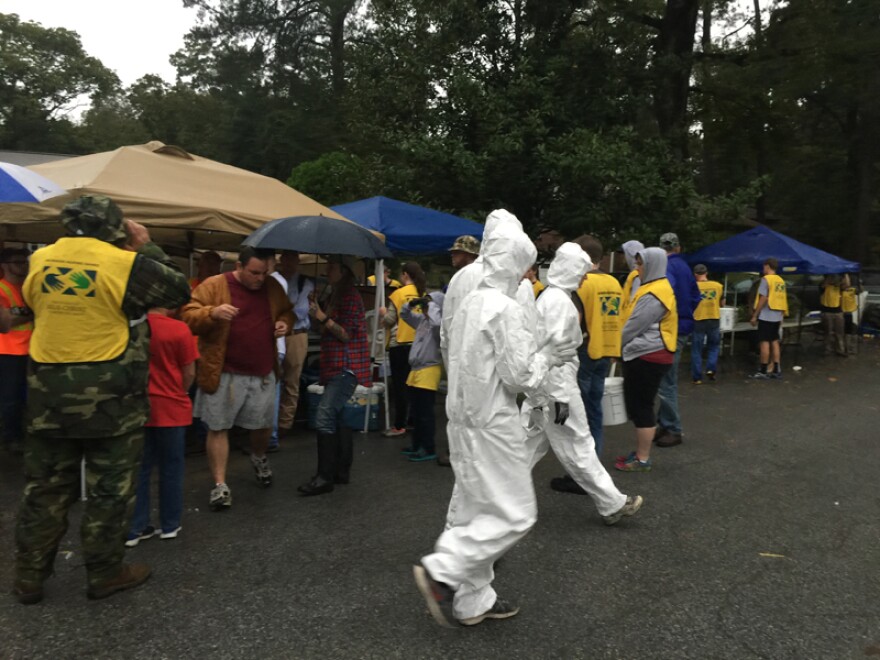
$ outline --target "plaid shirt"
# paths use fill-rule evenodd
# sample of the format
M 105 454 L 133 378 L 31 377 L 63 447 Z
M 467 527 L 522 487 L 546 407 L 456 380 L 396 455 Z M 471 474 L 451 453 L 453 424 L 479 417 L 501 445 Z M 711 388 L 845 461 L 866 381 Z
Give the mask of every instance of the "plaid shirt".
M 320 367 L 320 384 L 325 384 L 333 377 L 345 371 L 353 372 L 360 386 L 372 387 L 370 363 L 365 314 L 362 300 L 357 290 L 351 290 L 343 299 L 339 308 L 330 310 L 328 316 L 345 330 L 350 340 L 345 343 L 338 340 L 326 329 L 322 329 Z

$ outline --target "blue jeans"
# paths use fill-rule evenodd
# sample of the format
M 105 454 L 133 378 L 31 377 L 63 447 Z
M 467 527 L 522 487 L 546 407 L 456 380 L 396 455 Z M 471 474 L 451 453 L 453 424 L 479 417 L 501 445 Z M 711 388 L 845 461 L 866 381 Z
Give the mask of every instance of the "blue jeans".
M 610 363 L 610 358 L 591 359 L 585 347 L 581 347 L 578 352 L 580 364 L 577 374 L 577 380 L 586 412 L 590 430 L 595 442 L 595 448 L 597 455 L 601 457 L 604 441 L 602 400 L 604 395 L 605 379 L 609 373 Z
M 678 434 L 682 433 L 681 423 L 678 406 L 678 394 L 677 390 L 678 372 L 682 352 L 687 336 L 679 334 L 677 348 L 671 368 L 666 372 L 661 381 L 658 393 L 660 402 L 657 418 L 658 425 L 670 433 Z
M 318 433 L 330 435 L 335 434 L 338 428 L 342 423 L 344 408 L 346 403 L 354 393 L 357 385 L 357 378 L 351 372 L 343 372 L 331 378 L 324 386 L 324 391 L 317 408 L 315 425 Z
M 720 329 L 720 320 L 714 319 L 695 321 L 691 351 L 691 363 L 692 377 L 694 381 L 702 379 L 702 353 L 705 342 L 707 349 L 707 361 L 706 368 L 707 372 L 717 372 L 717 365 L 720 347 L 721 334 Z
M 145 427 L 143 458 L 137 484 L 135 509 L 130 528 L 130 534 L 135 535 L 143 531 L 150 524 L 150 484 L 153 465 L 159 465 L 159 518 L 161 530 L 169 533 L 180 526 L 183 504 L 184 452 L 186 427 Z

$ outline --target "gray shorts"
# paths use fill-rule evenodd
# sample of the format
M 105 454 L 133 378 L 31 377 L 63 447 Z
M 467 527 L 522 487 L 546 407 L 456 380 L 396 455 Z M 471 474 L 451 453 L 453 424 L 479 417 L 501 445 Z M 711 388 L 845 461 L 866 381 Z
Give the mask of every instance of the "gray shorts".
M 274 421 L 276 379 L 273 371 L 264 377 L 228 373 L 223 372 L 216 392 L 209 394 L 199 389 L 196 395 L 193 415 L 203 421 L 211 431 L 227 430 L 235 426 L 250 430 L 272 428 Z

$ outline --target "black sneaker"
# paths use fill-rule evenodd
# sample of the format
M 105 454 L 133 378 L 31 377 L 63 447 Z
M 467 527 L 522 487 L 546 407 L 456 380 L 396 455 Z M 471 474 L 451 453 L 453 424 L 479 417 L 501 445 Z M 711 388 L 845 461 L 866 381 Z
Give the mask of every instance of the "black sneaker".
M 716 376 L 715 372 L 711 371 L 706 371 L 706 375 L 709 381 L 713 382 L 716 380 Z
M 452 608 L 454 592 L 447 584 L 433 580 L 422 564 L 413 566 L 413 575 L 417 587 L 424 598 L 430 613 L 437 623 L 448 628 L 454 628 L 455 619 L 452 613 Z
M 480 615 L 473 617 L 459 620 L 459 623 L 465 626 L 472 626 L 480 623 L 487 619 L 505 619 L 515 616 L 519 611 L 519 607 L 513 605 L 501 599 L 496 599 L 495 603 L 490 610 Z
M 550 488 L 556 491 L 582 495 L 586 495 L 586 491 L 569 475 L 564 476 L 551 479 Z

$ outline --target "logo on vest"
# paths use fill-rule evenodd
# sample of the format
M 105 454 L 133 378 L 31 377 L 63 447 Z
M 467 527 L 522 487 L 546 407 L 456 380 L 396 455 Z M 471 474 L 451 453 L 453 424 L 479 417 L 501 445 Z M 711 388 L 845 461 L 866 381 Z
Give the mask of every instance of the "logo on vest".
M 44 266 L 42 272 L 41 293 L 54 294 L 67 296 L 88 297 L 95 297 L 96 291 L 97 270 L 80 270 L 67 267 L 49 266 Z
M 774 292 L 777 293 L 785 293 L 785 284 L 783 283 L 777 283 L 775 284 L 774 285 Z
M 620 312 L 620 303 L 621 301 L 620 296 L 615 294 L 605 295 L 600 294 L 599 297 L 601 304 L 601 314 L 604 316 L 618 316 Z
M 715 300 L 717 297 L 717 291 L 713 290 L 707 290 L 701 292 L 701 300 Z

